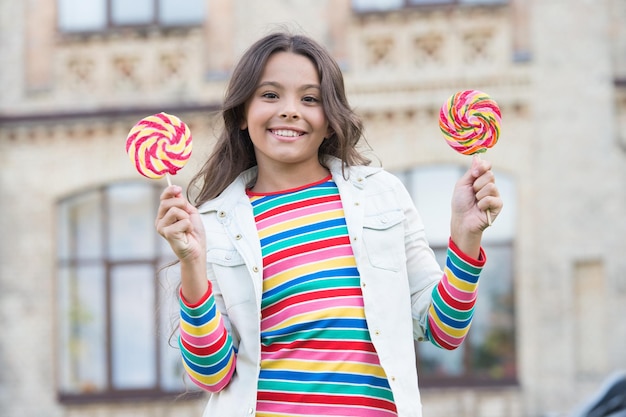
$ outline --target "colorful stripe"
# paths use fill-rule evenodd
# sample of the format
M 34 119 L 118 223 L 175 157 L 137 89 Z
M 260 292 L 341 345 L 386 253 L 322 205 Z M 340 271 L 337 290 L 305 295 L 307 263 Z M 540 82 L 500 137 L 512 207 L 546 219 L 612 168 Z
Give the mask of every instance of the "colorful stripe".
M 370 338 L 365 318 L 359 276 L 351 246 L 339 193 L 335 183 L 329 177 L 320 182 L 286 192 L 261 195 L 250 194 L 262 248 L 264 271 L 261 332 L 262 349 L 257 400 L 257 416 L 269 417 L 286 416 L 300 417 L 327 415 L 396 417 L 397 413 L 391 390 Z
M 198 304 L 192 306 L 187 303 L 181 293 L 179 297 L 180 301 L 180 330 L 179 343 L 184 367 L 191 380 L 200 387 L 210 392 L 216 392 L 224 388 L 230 380 L 235 369 L 236 357 L 231 337 L 226 330 L 220 313 L 216 307 L 211 286 Z
M 450 240 L 443 277 L 433 290 L 431 306 L 428 311 L 427 334 L 432 343 L 439 347 L 449 350 L 456 349 L 464 340 L 469 330 L 473 316 L 474 308 L 477 295 L 479 275 L 485 262 L 485 256 L 482 249 L 478 260 L 470 258 L 462 253 L 454 243 Z

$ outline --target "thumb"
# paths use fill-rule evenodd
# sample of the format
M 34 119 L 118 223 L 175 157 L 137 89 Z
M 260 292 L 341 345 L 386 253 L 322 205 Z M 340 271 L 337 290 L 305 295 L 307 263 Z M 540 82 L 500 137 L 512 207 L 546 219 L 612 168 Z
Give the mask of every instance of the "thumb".
M 489 161 L 481 159 L 480 154 L 475 154 L 472 161 L 471 172 L 473 177 L 476 178 L 480 177 L 491 169 L 491 164 Z
M 481 172 L 481 162 L 479 157 L 475 156 L 472 159 L 472 163 L 470 168 L 466 171 L 458 181 L 458 185 L 467 185 L 472 186 L 475 180 L 480 176 Z

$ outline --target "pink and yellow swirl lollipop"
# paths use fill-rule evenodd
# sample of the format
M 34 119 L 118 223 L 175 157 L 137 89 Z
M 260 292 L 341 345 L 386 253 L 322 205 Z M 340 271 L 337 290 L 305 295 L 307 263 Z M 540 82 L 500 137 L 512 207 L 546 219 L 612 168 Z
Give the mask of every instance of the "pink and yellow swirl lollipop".
M 171 183 L 169 175 L 174 175 L 187 163 L 192 151 L 192 137 L 188 126 L 175 116 L 162 112 L 147 117 L 139 121 L 129 132 L 126 143 L 126 150 L 131 160 L 140 174 L 148 178 L 157 179 L 166 176 L 169 184 Z
M 465 155 L 471 155 L 484 152 L 496 144 L 500 135 L 501 112 L 496 102 L 485 93 L 475 90 L 465 90 L 452 95 L 442 106 L 440 112 L 439 125 L 446 141 L 455 151 Z
M 473 90 L 465 90 L 454 94 L 441 106 L 439 122 L 440 128 L 447 143 L 456 151 L 465 155 L 471 155 L 483 153 L 496 144 L 500 134 L 501 112 L 496 102 L 484 92 Z M 491 227 L 492 221 L 490 211 L 486 211 L 488 223 Z

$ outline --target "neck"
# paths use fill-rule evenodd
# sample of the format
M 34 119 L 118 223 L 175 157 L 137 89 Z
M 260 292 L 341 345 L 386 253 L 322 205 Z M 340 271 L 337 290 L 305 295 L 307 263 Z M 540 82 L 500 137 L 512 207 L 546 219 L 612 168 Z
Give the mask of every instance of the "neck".
M 296 188 L 321 180 L 329 175 L 329 171 L 319 163 L 315 163 L 317 164 L 304 166 L 297 164 L 294 166 L 259 166 L 257 180 L 255 184 L 252 188 L 252 192 L 263 193 L 268 193 Z

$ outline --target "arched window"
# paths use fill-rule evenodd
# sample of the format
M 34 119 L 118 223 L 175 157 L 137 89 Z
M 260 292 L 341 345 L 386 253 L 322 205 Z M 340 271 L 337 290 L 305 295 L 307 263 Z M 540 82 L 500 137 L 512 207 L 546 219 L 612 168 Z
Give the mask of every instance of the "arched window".
M 496 172 L 497 184 L 505 206 L 497 220 L 483 235 L 482 244 L 486 252 L 488 261 L 482 273 L 479 288 L 479 296 L 471 329 L 465 342 L 455 351 L 442 350 L 429 343 L 417 343 L 418 367 L 421 385 L 499 384 L 516 382 L 515 319 L 513 263 L 513 249 L 515 229 L 516 192 L 513 180 L 504 173 Z M 424 221 L 427 237 L 436 254 L 441 265 L 445 262 L 446 251 L 450 230 L 450 204 L 453 186 L 467 168 L 451 165 L 438 165 L 416 168 L 399 174 L 410 193 Z
M 57 299 L 58 303 L 57 327 L 58 387 L 60 400 L 64 401 L 165 395 L 186 390 L 180 358 L 177 350 L 169 347 L 168 341 L 176 322 L 177 309 L 174 278 L 159 272 L 160 268 L 171 260 L 171 251 L 164 240 L 155 231 L 154 222 L 161 187 L 143 182 L 113 184 L 67 197 L 58 203 Z

